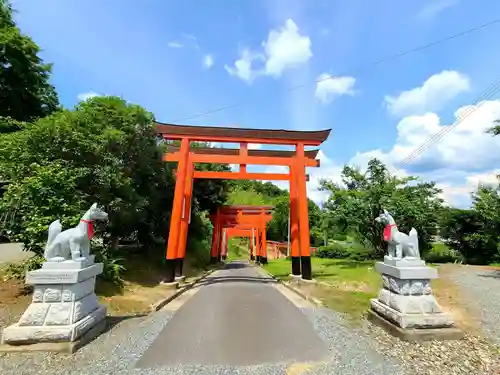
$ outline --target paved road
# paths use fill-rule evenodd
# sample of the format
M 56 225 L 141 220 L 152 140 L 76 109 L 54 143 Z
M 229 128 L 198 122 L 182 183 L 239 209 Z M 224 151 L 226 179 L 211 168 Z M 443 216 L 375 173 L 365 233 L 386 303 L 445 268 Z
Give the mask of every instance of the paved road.
M 275 288 L 275 281 L 257 269 L 244 263 L 235 262 L 229 264 L 227 268 L 216 272 L 205 281 L 205 285 L 179 309 L 153 343 L 135 365 L 139 368 L 150 368 L 177 365 L 232 365 L 241 366 L 298 362 L 321 361 L 327 359 L 329 353 L 324 341 L 319 338 L 309 320 L 294 304 Z
M 14 243 L 5 243 L 0 245 L 0 264 L 5 263 L 9 263 L 21 261 L 28 258 L 34 254 L 30 252 L 26 252 L 22 250 L 22 244 Z

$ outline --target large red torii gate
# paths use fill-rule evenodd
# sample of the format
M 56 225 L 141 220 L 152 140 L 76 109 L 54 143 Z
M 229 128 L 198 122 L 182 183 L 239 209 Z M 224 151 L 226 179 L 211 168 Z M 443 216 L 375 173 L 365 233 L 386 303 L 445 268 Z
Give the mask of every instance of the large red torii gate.
M 165 282 L 173 282 L 176 275 L 182 275 L 182 264 L 184 259 L 190 213 L 193 179 L 198 178 L 219 179 L 288 180 L 290 184 L 290 213 L 292 273 L 308 280 L 312 278 L 306 182 L 307 180 L 306 167 L 319 167 L 319 160 L 315 160 L 318 150 L 306 151 L 305 146 L 320 146 L 328 137 L 332 129 L 317 131 L 297 131 L 219 127 L 193 126 L 156 123 L 156 132 L 168 141 L 176 140 L 180 142 L 180 148 L 170 146 L 162 160 L 169 162 L 178 162 L 177 174 L 166 255 L 167 272 Z M 237 164 L 241 167 L 238 172 L 195 171 L 195 163 Z M 272 165 L 289 167 L 289 173 L 247 173 L 247 165 Z M 240 145 L 239 149 L 225 149 L 192 147 L 191 142 L 217 142 L 236 143 Z M 248 150 L 248 143 L 257 144 L 294 146 L 295 151 L 261 150 Z
M 228 238 L 231 236 L 242 236 L 251 238 L 250 250 L 253 251 L 253 240 L 256 239 L 256 250 L 257 254 L 256 261 L 263 264 L 267 263 L 266 227 L 268 222 L 272 219 L 272 206 L 256 206 L 234 205 L 232 206 L 220 206 L 215 214 L 210 217 L 214 228 L 211 251 L 211 261 L 214 262 L 221 258 L 224 260 L 227 253 Z

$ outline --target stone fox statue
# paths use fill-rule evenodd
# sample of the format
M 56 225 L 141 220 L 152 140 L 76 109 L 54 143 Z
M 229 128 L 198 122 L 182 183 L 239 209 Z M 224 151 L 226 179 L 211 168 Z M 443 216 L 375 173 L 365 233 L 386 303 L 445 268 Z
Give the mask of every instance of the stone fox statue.
M 420 259 L 417 231 L 413 227 L 408 234 L 399 232 L 395 221 L 388 211 L 384 209 L 384 212 L 378 216 L 375 220 L 382 223 L 386 224 L 384 231 L 384 239 L 388 244 L 388 252 L 390 257 L 401 258 L 411 258 Z
M 76 227 L 62 231 L 62 226 L 59 220 L 56 220 L 50 224 L 48 231 L 48 239 L 44 254 L 45 261 L 54 262 L 59 262 L 70 259 L 75 260 L 82 260 L 87 258 L 90 254 L 90 240 L 93 235 L 93 224 L 95 220 L 107 220 L 108 214 L 97 207 L 97 203 L 94 203 L 89 210 L 85 213 Z

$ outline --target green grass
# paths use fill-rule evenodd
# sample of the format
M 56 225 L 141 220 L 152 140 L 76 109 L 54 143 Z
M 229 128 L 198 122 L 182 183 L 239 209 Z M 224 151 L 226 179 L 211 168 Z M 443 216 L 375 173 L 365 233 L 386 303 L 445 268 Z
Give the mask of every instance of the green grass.
M 248 259 L 249 255 L 248 250 L 248 244 L 240 238 L 232 238 L 229 240 L 228 247 L 228 253 L 227 258 L 229 261 L 236 260 L 244 260 Z
M 374 269 L 374 261 L 355 261 L 339 259 L 313 258 L 312 259 L 312 264 L 313 278 L 319 281 L 332 282 L 332 283 L 349 282 L 364 283 L 370 285 L 379 285 L 380 277 Z M 279 278 L 287 278 L 291 272 L 291 261 L 285 259 L 271 260 L 265 267 L 267 271 Z
M 311 258 L 312 262 L 313 278 L 323 283 L 310 288 L 309 292 L 313 296 L 321 300 L 325 306 L 333 310 L 345 313 L 355 322 L 359 322 L 360 318 L 365 314 L 369 307 L 369 303 L 370 299 L 376 297 L 381 285 L 381 279 L 374 269 L 374 261 L 356 261 L 333 259 Z M 270 261 L 264 268 L 269 272 L 279 278 L 284 279 L 288 279 L 291 272 L 291 261 L 284 259 Z

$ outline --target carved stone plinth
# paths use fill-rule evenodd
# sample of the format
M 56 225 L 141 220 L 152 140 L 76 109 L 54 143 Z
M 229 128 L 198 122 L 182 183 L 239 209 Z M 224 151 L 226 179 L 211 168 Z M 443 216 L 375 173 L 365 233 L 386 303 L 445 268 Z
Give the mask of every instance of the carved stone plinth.
M 381 274 L 383 286 L 377 298 L 371 300 L 371 307 L 373 315 L 385 319 L 396 326 L 399 331 L 410 330 L 418 335 L 418 330 L 425 331 L 426 340 L 429 336 L 429 330 L 435 330 L 452 329 L 454 321 L 450 314 L 443 312 L 432 293 L 430 281 L 438 277 L 436 269 L 426 266 L 424 261 L 417 259 L 394 259 L 387 256 L 384 262 L 378 262 L 375 267 L 377 272 Z M 435 336 L 443 337 L 442 333 Z
M 4 329 L 2 337 L 2 344 L 16 345 L 46 343 L 74 342 L 98 325 L 105 328 L 106 308 L 100 304 L 94 291 L 96 278 L 103 270 L 103 263 L 93 263 L 93 255 L 88 260 L 82 261 L 45 262 L 41 269 L 28 272 L 25 283 L 34 285 L 33 300 L 18 322 Z

